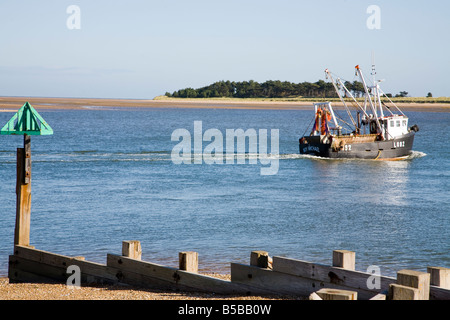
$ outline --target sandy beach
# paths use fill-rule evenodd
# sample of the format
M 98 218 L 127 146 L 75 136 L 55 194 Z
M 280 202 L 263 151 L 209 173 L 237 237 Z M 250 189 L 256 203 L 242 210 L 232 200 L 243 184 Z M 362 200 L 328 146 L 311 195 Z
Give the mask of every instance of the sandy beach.
M 287 300 L 300 299 L 299 297 L 283 296 L 236 296 L 218 295 L 211 293 L 181 292 L 159 290 L 133 287 L 124 285 L 83 285 L 77 288 L 71 287 L 64 284 L 30 283 L 9 283 L 9 278 L 0 278 L 0 300 Z M 214 274 L 207 275 L 229 280 L 230 275 Z
M 216 108 L 223 109 L 242 109 L 293 110 L 310 109 L 313 103 L 310 101 L 283 101 L 232 99 L 151 99 L 147 100 L 131 99 L 101 99 L 79 98 L 55 98 L 33 97 L 0 97 L 0 112 L 16 112 L 27 100 L 35 109 L 58 110 L 107 110 L 112 107 L 135 108 L 187 108 L 212 109 Z M 450 104 L 444 103 L 396 103 L 403 110 L 419 111 L 442 112 L 450 112 Z M 341 103 L 335 102 L 332 104 L 337 107 L 341 106 Z

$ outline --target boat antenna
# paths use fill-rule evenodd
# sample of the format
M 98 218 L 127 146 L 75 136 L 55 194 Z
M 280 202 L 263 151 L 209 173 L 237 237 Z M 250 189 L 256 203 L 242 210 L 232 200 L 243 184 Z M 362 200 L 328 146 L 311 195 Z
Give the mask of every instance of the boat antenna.
M 372 70 L 371 74 L 373 78 L 373 85 L 375 85 L 376 81 L 375 77 L 376 73 L 375 68 L 374 56 L 374 52 L 372 50 L 372 58 L 371 56 L 372 62 Z

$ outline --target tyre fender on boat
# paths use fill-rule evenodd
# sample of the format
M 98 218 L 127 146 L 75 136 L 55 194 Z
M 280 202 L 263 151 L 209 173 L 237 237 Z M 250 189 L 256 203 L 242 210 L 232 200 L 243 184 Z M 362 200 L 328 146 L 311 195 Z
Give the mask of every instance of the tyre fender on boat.
M 341 151 L 344 147 L 346 143 L 344 140 L 340 140 L 339 143 L 339 148 Z
M 331 143 L 331 149 L 334 151 L 338 151 L 343 149 L 345 144 L 345 141 L 337 138 L 336 139 L 332 139 L 332 137 L 330 137 Z
M 410 131 L 418 132 L 419 130 L 419 128 L 416 124 L 410 127 Z
M 377 124 L 375 120 L 372 120 L 370 123 L 370 133 L 374 134 L 377 133 Z

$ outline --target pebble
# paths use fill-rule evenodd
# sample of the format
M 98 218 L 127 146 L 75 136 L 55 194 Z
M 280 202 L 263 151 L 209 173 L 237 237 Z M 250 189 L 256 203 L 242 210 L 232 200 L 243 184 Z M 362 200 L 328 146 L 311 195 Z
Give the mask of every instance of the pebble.
M 9 278 L 0 278 L 0 300 L 208 300 L 212 299 L 217 300 L 262 300 L 285 299 L 290 299 L 293 297 L 286 297 L 278 296 L 272 297 L 250 296 L 234 296 L 218 295 L 211 293 L 181 292 L 152 290 L 144 288 L 136 288 L 128 286 L 116 285 L 93 285 L 77 287 L 71 287 L 64 284 L 48 284 L 26 283 L 9 283 Z M 229 280 L 230 275 L 214 274 L 208 274 L 222 279 Z

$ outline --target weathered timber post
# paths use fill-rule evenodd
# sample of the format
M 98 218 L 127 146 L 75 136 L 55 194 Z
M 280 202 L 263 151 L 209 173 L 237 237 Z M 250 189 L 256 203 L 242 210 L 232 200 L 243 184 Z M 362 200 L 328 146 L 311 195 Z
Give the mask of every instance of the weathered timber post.
M 357 292 L 353 291 L 337 289 L 336 289 L 323 288 L 316 292 L 315 293 L 323 300 L 357 300 Z
M 333 261 L 332 265 L 335 267 L 338 267 L 350 270 L 355 270 L 355 252 L 346 250 L 334 250 L 333 253 Z
M 188 251 L 184 252 L 179 252 L 179 269 L 182 270 L 194 273 L 198 273 L 198 253 L 193 251 Z
M 131 258 L 139 260 L 141 260 L 142 254 L 142 250 L 141 246 L 140 241 L 136 240 L 133 240 L 129 241 L 123 241 L 122 244 L 122 255 Z
M 388 300 L 419 300 L 419 290 L 416 288 L 411 287 L 394 283 L 389 285 L 388 298 Z
M 430 273 L 430 284 L 436 286 L 446 289 L 450 289 L 450 270 L 449 268 L 437 267 L 427 267 L 427 272 Z
M 257 250 L 259 251 L 252 251 L 250 257 L 250 265 L 252 266 L 256 266 L 262 268 L 268 268 L 272 269 L 272 260 L 267 251 L 261 251 Z
M 53 130 L 30 104 L 27 101 L 10 120 L 6 124 L 0 131 L 0 135 L 24 135 L 24 148 L 17 148 L 17 164 L 16 197 L 16 220 L 14 238 L 14 245 L 30 246 L 30 229 L 31 207 L 31 139 L 30 135 L 49 135 L 53 134 Z
M 24 148 L 17 148 L 17 169 L 16 192 L 16 218 L 14 238 L 14 244 L 28 246 L 30 245 L 30 230 L 31 208 L 31 163 L 30 140 L 30 136 L 24 134 Z
M 397 272 L 397 284 L 390 284 L 390 290 L 389 297 L 394 300 L 405 300 L 409 299 L 420 300 L 429 300 L 430 292 L 430 274 L 425 272 L 421 272 L 412 270 L 401 270 Z M 397 291 L 401 292 L 398 297 L 396 294 Z M 415 289 L 417 290 L 411 290 L 411 288 Z

